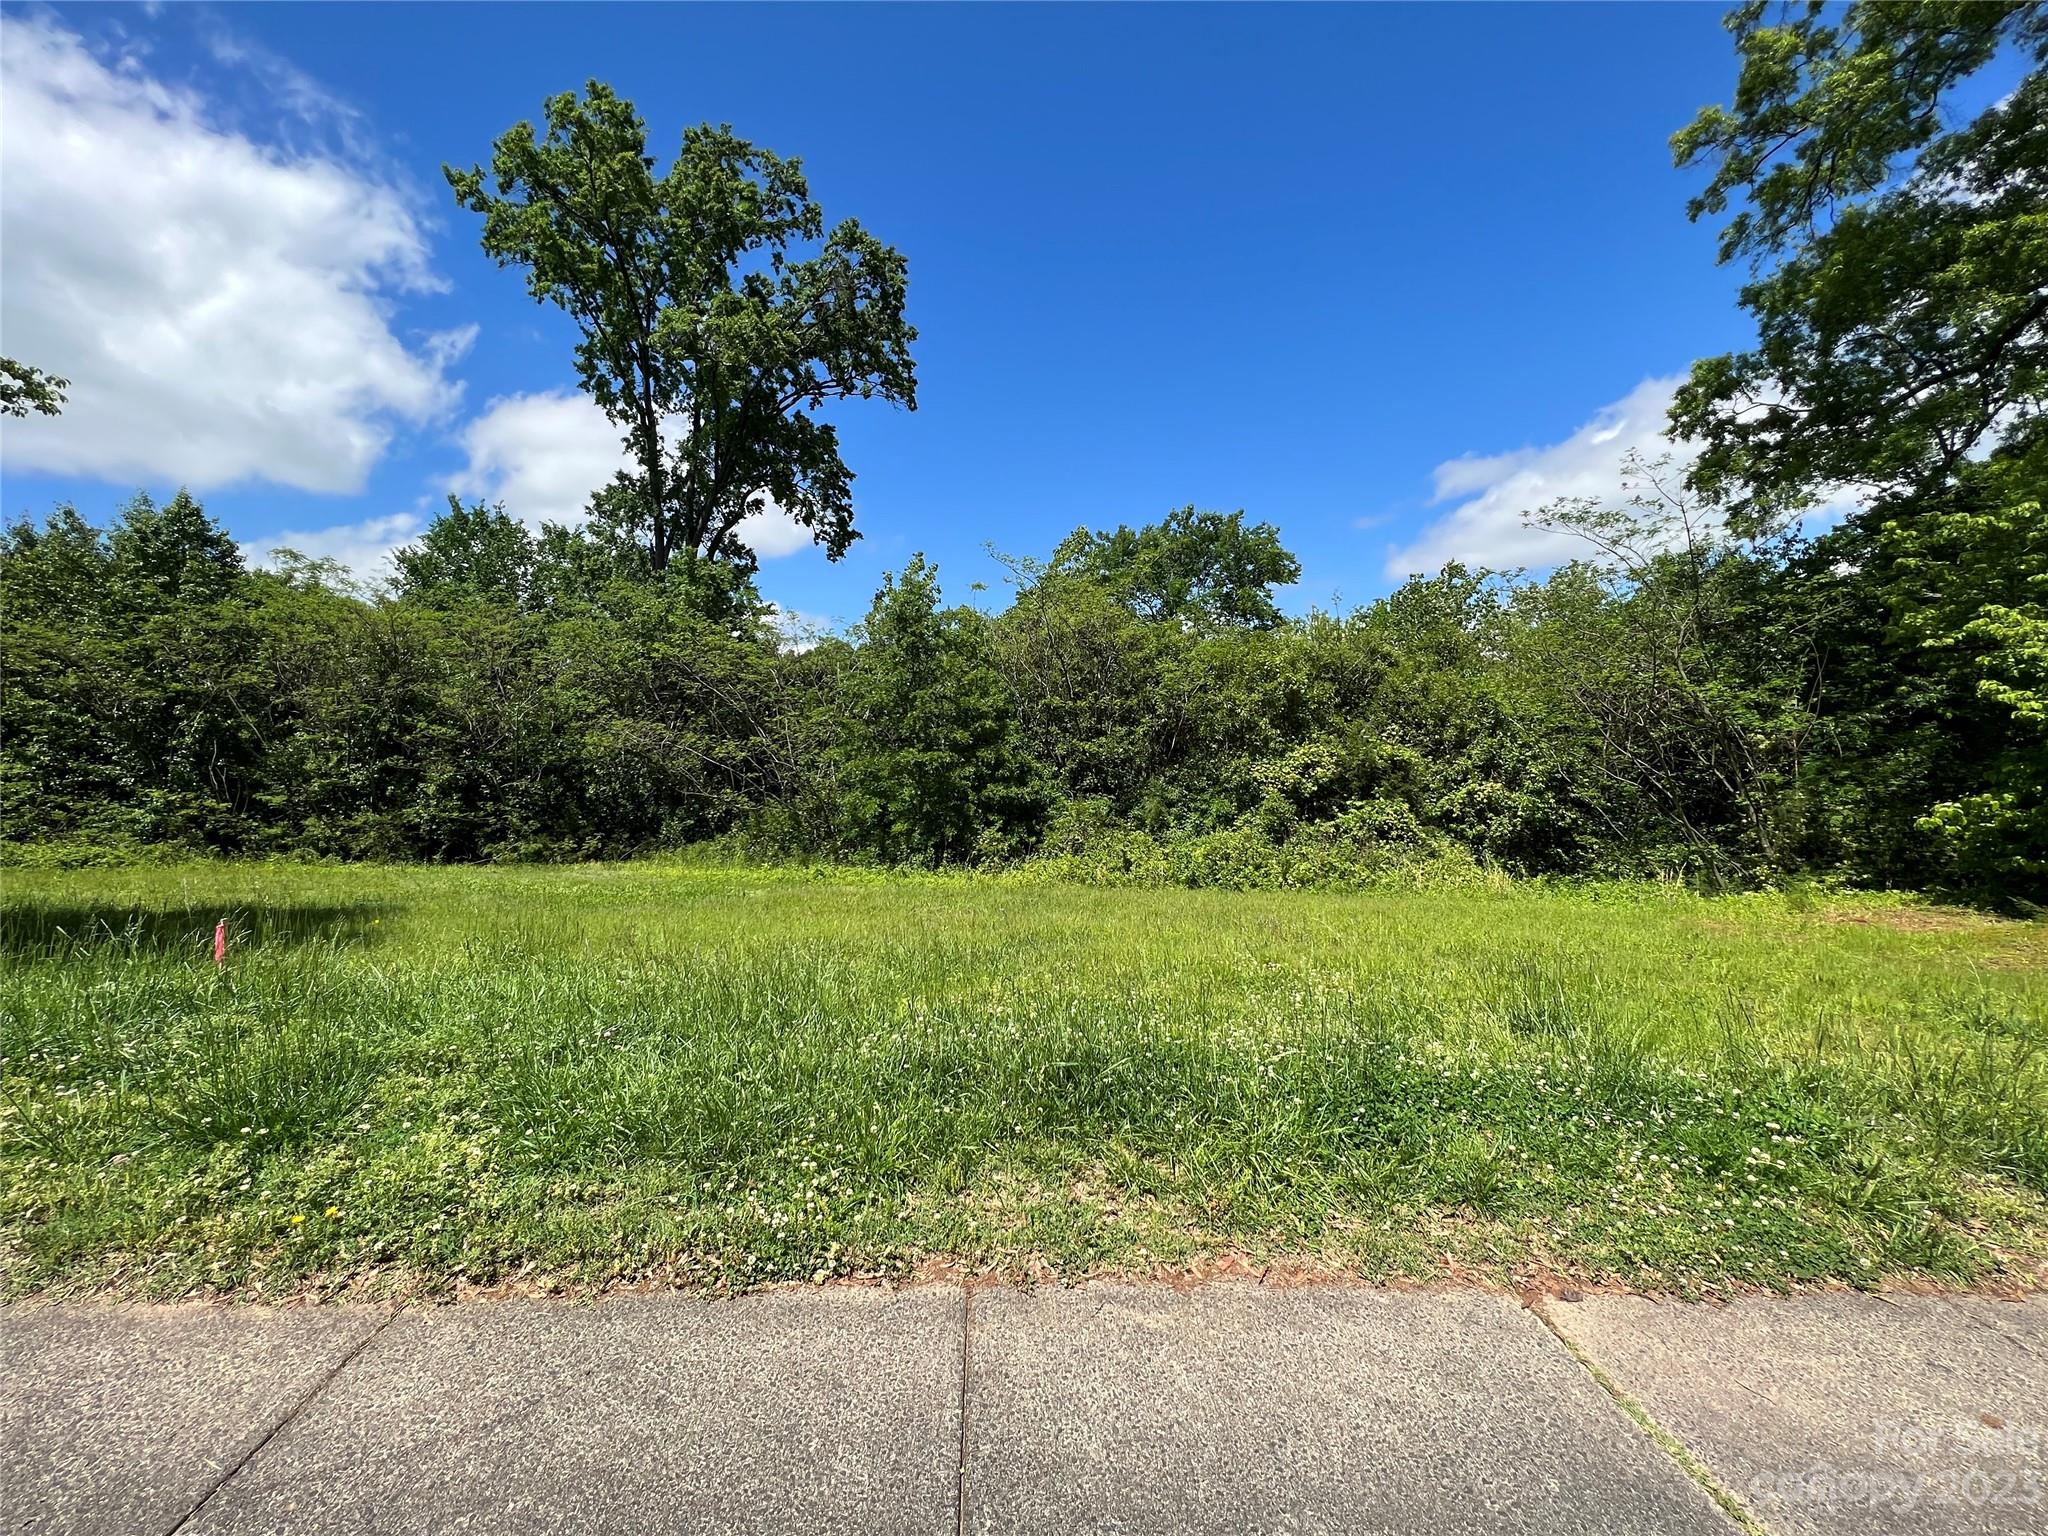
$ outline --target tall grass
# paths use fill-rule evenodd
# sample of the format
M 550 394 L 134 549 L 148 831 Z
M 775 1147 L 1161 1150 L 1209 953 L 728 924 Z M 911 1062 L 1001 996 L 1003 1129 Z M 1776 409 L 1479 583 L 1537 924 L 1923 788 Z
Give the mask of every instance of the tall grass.
M 1000 880 L 640 866 L 504 870 L 200 865 L 11 877 L 0 910 L 0 1268 L 10 1289 L 108 1287 L 140 1293 L 546 1275 L 577 1281 L 648 1275 L 721 1282 L 904 1269 L 931 1258 L 1057 1270 L 1192 1263 L 1227 1251 L 1375 1274 L 1541 1267 L 1683 1289 L 1912 1273 L 1961 1280 L 2034 1274 L 2048 1249 L 2048 936 L 2043 929 L 1873 901 L 1831 906 L 1611 888 L 1333 895 L 1094 890 Z M 210 960 L 214 921 L 233 933 L 224 971 Z

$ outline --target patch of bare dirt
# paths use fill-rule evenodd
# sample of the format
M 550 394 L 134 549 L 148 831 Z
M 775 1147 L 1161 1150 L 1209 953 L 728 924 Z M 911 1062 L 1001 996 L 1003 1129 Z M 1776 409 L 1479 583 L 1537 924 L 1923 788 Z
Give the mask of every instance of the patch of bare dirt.
M 1817 914 L 1827 924 L 1879 927 L 1907 933 L 1941 933 L 1983 930 L 2003 925 L 2007 920 L 1958 908 L 1906 906 L 1876 908 L 1854 907 L 1822 907 Z

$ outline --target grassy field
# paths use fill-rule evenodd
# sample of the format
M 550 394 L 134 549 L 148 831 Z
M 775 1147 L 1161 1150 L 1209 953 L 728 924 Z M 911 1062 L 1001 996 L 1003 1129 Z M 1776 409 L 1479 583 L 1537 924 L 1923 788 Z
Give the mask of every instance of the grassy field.
M 5 876 L 0 915 L 0 1284 L 7 1292 L 262 1293 L 679 1280 L 721 1284 L 907 1271 L 946 1261 L 1031 1273 L 1271 1262 L 1370 1275 L 1572 1276 L 1681 1290 L 1910 1276 L 1962 1281 L 2039 1279 L 2048 1238 L 2048 929 L 1872 900 L 1708 899 L 1632 889 L 1333 895 L 1098 890 L 997 879 L 891 877 L 652 865 L 490 869 L 196 865 Z M 227 967 L 215 971 L 209 938 L 223 916 L 233 933 Z

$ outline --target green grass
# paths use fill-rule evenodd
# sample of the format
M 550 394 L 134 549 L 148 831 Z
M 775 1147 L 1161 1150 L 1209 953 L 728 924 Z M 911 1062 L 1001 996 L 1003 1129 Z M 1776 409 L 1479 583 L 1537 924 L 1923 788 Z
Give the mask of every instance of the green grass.
M 0 1280 L 6 1291 L 249 1292 L 672 1280 L 730 1284 L 961 1263 L 1028 1272 L 1274 1262 L 1376 1276 L 1550 1271 L 1679 1291 L 1911 1275 L 1955 1282 L 2038 1278 L 2048 1239 L 2048 929 L 1869 899 L 1703 898 L 1630 888 L 1334 895 L 1105 890 L 1006 880 L 667 866 L 477 869 L 195 864 L 6 876 L 0 903 Z M 207 940 L 223 915 L 235 934 L 228 968 L 216 974 Z

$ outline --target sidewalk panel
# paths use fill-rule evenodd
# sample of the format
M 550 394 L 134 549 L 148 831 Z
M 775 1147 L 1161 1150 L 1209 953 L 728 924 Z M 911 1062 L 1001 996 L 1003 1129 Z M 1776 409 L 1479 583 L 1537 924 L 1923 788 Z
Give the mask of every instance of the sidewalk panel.
M 2048 1528 L 2048 1301 L 1837 1294 L 1746 1300 L 1723 1306 L 1660 1304 L 1637 1298 L 1591 1296 L 1577 1305 L 1551 1304 L 1549 1314 L 1569 1337 L 1710 1467 L 1719 1480 L 1775 1529 L 1807 1536 L 2031 1536 Z
M 20 1304 L 0 1308 L 0 1444 L 9 1466 L 0 1481 L 0 1530 L 31 1536 L 120 1536 L 169 1531 L 193 1509 L 222 1474 L 239 1463 L 387 1314 L 375 1309 Z
M 977 1291 L 972 1304 L 967 1529 L 977 1532 L 1116 1532 L 1601 1533 L 1605 1536 L 1687 1536 L 1733 1529 L 1711 1500 L 1635 1427 L 1533 1315 L 1499 1295 L 1209 1284 L 1189 1291 L 1105 1284 L 1028 1293 Z
M 384 1334 L 210 1504 L 194 1533 L 488 1533 L 499 1536 L 600 1532 L 952 1532 L 956 1507 L 960 1293 L 937 1287 L 892 1293 L 856 1288 L 772 1292 L 729 1300 L 682 1296 L 608 1298 L 591 1304 L 488 1302 L 410 1312 Z

